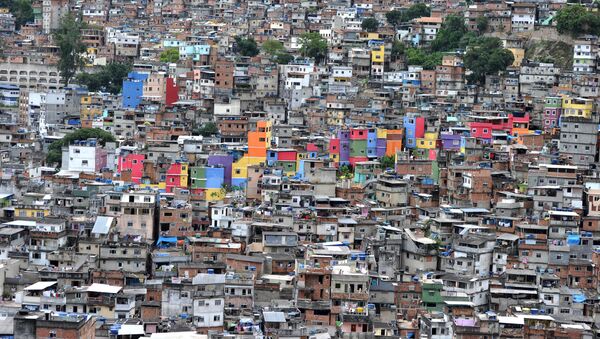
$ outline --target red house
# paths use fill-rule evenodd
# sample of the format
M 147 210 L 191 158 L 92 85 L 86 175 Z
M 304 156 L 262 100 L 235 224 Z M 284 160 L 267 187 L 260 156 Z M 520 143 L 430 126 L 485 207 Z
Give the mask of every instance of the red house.
M 143 163 L 145 159 L 145 155 L 141 154 L 129 154 L 125 156 L 119 156 L 118 161 L 118 172 L 121 173 L 124 171 L 131 171 L 131 180 L 134 182 L 139 184 L 143 175 L 144 167 Z
M 181 162 L 177 162 L 172 164 L 171 164 L 169 168 L 166 173 L 166 183 L 165 188 L 167 193 L 172 193 L 174 187 L 181 188 L 188 188 L 188 164 Z
M 179 97 L 178 98 L 178 93 L 179 89 L 174 79 L 172 78 L 167 78 L 166 80 L 166 84 L 165 103 L 166 107 L 172 107 L 174 103 L 178 101 Z
M 471 123 L 470 124 L 470 133 L 471 137 L 473 137 L 481 139 L 492 139 L 492 136 L 493 126 L 491 123 L 479 122 L 473 122 Z

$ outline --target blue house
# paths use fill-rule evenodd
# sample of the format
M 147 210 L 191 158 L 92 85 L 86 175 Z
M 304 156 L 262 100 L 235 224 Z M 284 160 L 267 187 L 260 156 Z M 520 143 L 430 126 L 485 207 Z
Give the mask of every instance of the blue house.
M 141 103 L 141 99 L 143 94 L 143 87 L 144 81 L 148 78 L 148 74 L 134 72 L 130 72 L 127 79 L 123 80 L 123 102 L 122 104 L 123 108 L 135 108 Z

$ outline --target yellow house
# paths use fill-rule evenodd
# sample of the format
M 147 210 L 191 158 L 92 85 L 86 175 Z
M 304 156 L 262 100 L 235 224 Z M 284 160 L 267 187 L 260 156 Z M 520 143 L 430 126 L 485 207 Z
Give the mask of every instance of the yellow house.
M 257 126 L 255 131 L 248 132 L 248 151 L 245 155 L 232 165 L 232 183 L 235 187 L 246 182 L 247 178 L 247 170 L 249 166 L 255 165 L 259 165 L 262 163 L 266 163 L 266 158 L 267 150 L 270 146 L 272 137 L 272 123 L 269 121 L 258 121 Z M 211 194 L 215 192 L 210 192 Z
M 359 35 L 359 39 L 364 40 L 379 40 L 380 38 L 380 34 L 376 32 L 361 32 Z
M 385 48 L 382 44 L 378 49 L 373 49 L 371 52 L 371 62 L 374 63 L 383 63 L 384 61 L 385 52 Z
M 417 138 L 416 143 L 417 148 L 420 149 L 435 149 L 438 137 L 438 133 L 434 132 L 425 132 L 424 137 L 422 138 Z
M 574 98 L 566 96 L 562 98 L 562 117 L 572 117 L 591 118 L 593 107 L 593 100 L 584 98 Z
M 50 216 L 50 208 L 47 206 L 35 206 L 23 205 L 15 208 L 15 216 L 23 218 L 41 218 Z
M 376 132 L 377 134 L 377 139 L 386 139 L 387 137 L 387 129 L 379 128 L 378 127 Z
M 81 105 L 80 112 L 80 117 L 82 128 L 92 128 L 93 122 L 96 118 L 100 118 L 103 114 L 102 107 L 103 103 L 102 99 L 98 97 L 88 95 L 86 96 L 82 96 L 80 100 Z

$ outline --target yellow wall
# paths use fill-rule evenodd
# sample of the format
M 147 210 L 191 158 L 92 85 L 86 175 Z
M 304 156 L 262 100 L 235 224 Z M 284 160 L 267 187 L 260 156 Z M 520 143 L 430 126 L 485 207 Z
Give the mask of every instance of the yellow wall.
M 593 101 L 588 99 L 577 99 L 570 97 L 564 97 L 562 100 L 562 117 L 576 117 L 591 118 L 592 111 L 593 107 Z M 573 101 L 577 100 L 577 102 Z
M 217 201 L 222 200 L 225 198 L 225 194 L 226 194 L 225 190 L 221 188 L 210 188 L 205 190 L 205 197 L 206 201 Z
M 377 63 L 383 63 L 384 61 L 385 49 L 383 45 L 377 50 L 375 50 L 375 49 L 371 51 L 371 61 Z
M 28 208 L 15 208 L 15 216 L 18 217 L 38 218 L 38 212 L 43 213 L 43 216 L 46 217 L 50 215 L 50 210 L 48 209 Z
M 140 188 L 144 189 L 147 188 L 158 190 L 162 190 L 166 189 L 166 184 L 165 182 L 161 182 L 157 184 L 140 184 Z
M 416 141 L 416 145 L 418 149 L 435 149 L 436 147 L 436 140 L 433 140 L 425 138 L 417 138 Z

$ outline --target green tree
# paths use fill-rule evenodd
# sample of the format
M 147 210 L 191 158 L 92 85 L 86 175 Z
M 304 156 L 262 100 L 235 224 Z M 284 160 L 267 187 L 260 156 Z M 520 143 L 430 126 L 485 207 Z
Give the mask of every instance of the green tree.
M 312 33 L 306 32 L 308 33 L 303 33 L 300 37 L 300 43 L 301 45 L 300 52 L 302 56 L 314 58 L 317 63 L 324 59 L 327 55 L 328 46 L 327 41 L 322 38 L 319 33 L 312 32 Z
M 76 77 L 76 82 L 87 87 L 88 91 L 93 92 L 102 91 L 114 94 L 118 94 L 121 92 L 123 80 L 131 70 L 131 64 L 114 62 L 102 67 L 97 73 L 79 73 Z
M 58 46 L 60 53 L 60 58 L 58 64 L 58 68 L 64 83 L 68 85 L 70 81 L 84 62 L 81 56 L 86 50 L 86 45 L 82 42 L 80 29 L 82 28 L 82 24 L 70 13 L 66 14 L 60 22 L 59 28 L 53 33 L 54 42 Z
M 448 15 L 445 20 L 431 45 L 431 50 L 435 52 L 437 51 L 441 52 L 455 50 L 461 47 L 461 41 L 468 31 L 463 17 L 454 15 Z
M 393 10 L 386 13 L 386 19 L 389 24 L 395 27 L 402 23 L 405 23 L 417 18 L 430 16 L 431 11 L 429 7 L 423 3 L 419 3 L 411 6 L 407 9 L 403 11 L 397 10 Z
M 390 11 L 385 14 L 387 23 L 395 27 L 397 27 L 402 21 L 402 12 L 398 10 L 393 10 L 391 11 Z
M 261 48 L 263 52 L 271 56 L 272 60 L 279 64 L 287 64 L 294 59 L 293 56 L 286 51 L 284 45 L 280 41 L 271 39 L 266 41 L 262 44 Z
M 368 32 L 376 32 L 379 27 L 379 21 L 374 18 L 370 17 L 368 18 L 366 18 L 363 20 L 361 25 L 362 29 Z
M 400 41 L 398 40 L 394 40 L 391 51 L 391 57 L 395 60 L 404 55 L 405 53 L 406 48 L 404 44 Z
M 288 64 L 295 59 L 294 58 L 291 54 L 290 54 L 286 52 L 281 52 L 283 53 L 278 53 L 275 58 L 275 62 L 278 64 Z
M 489 22 L 488 18 L 484 16 L 481 16 L 476 19 L 476 23 L 477 29 L 480 34 L 482 34 L 486 32 L 489 26 Z
M 600 34 L 600 16 L 595 12 L 589 12 L 584 6 L 577 4 L 568 5 L 559 10 L 554 18 L 558 32 L 562 34 L 570 34 L 574 36 L 585 34 L 593 34 L 595 35 Z
M 253 57 L 259 54 L 259 49 L 256 42 L 253 38 L 243 38 L 239 36 L 238 35 L 235 39 L 237 52 L 242 56 Z
M 414 48 L 410 48 L 406 50 L 406 59 L 408 65 L 422 66 L 425 70 L 432 70 L 436 68 L 436 66 L 440 65 L 442 60 L 443 54 L 440 52 L 429 53 L 421 49 Z
M 30 0 L 13 0 L 15 1 L 10 1 L 11 3 L 9 7 L 10 11 L 13 15 L 15 19 L 15 28 L 18 30 L 23 25 L 34 21 L 34 17 L 32 5 Z
M 277 40 L 271 39 L 264 42 L 261 47 L 264 52 L 272 56 L 275 56 L 285 50 L 283 43 Z
M 394 169 L 395 167 L 395 157 L 393 156 L 385 156 L 380 159 L 381 168 L 384 170 L 389 168 Z
M 482 37 L 474 44 L 469 47 L 464 57 L 464 63 L 467 69 L 471 71 L 467 78 L 470 83 L 483 84 L 487 75 L 492 75 L 504 70 L 514 62 L 514 55 L 508 50 L 503 48 L 502 43 L 499 38 Z
M 341 165 L 338 170 L 338 177 L 342 179 L 349 178 L 351 178 L 353 174 L 353 170 L 351 166 L 349 165 Z
M 218 126 L 213 122 L 208 122 L 201 127 L 195 130 L 194 133 L 206 137 L 218 134 L 219 132 Z
M 169 48 L 161 53 L 160 56 L 160 61 L 166 63 L 176 63 L 179 61 L 179 57 L 180 57 L 178 48 Z
M 430 9 L 426 4 L 422 3 L 418 3 L 411 6 L 404 12 L 403 13 L 402 22 L 407 22 L 413 19 L 422 17 L 426 17 L 430 16 L 431 11 Z
M 98 139 L 99 143 L 104 146 L 108 142 L 114 142 L 115 140 L 114 136 L 110 133 L 100 129 L 94 128 L 84 128 L 65 135 L 62 139 L 54 141 L 49 147 L 49 151 L 46 160 L 47 164 L 58 164 L 57 168 L 62 166 L 62 147 L 70 145 L 74 140 L 86 140 L 90 138 L 94 138 Z

